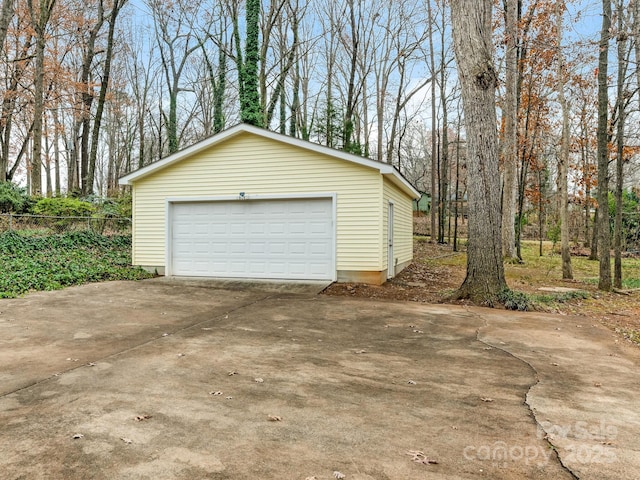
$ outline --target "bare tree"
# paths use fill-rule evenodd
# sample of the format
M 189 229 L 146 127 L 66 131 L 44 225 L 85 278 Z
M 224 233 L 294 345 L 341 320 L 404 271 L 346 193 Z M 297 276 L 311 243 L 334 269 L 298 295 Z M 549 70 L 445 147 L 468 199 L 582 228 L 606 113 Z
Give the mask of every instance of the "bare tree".
M 568 186 L 569 144 L 570 140 L 569 121 L 569 108 L 566 101 L 565 92 L 565 58 L 563 50 L 563 15 L 565 8 L 564 2 L 558 1 L 556 7 L 557 60 L 557 78 L 558 100 L 561 108 L 562 118 L 562 127 L 560 153 L 558 161 L 558 192 L 561 233 L 562 279 L 572 279 L 573 277 L 569 244 Z
M 516 253 L 515 225 L 517 190 L 517 170 L 518 148 L 517 132 L 518 80 L 518 34 L 519 0 L 504 0 L 505 16 L 505 41 L 506 45 L 505 68 L 505 95 L 502 115 L 504 116 L 504 141 L 502 150 L 503 156 L 502 234 L 502 246 L 505 259 L 509 262 L 518 260 Z
M 117 18 L 122 8 L 126 4 L 127 0 L 114 0 L 111 6 L 111 11 L 109 15 L 109 25 L 104 65 L 99 96 L 93 124 L 91 144 L 85 188 L 84 189 L 86 194 L 93 194 L 95 178 L 95 172 L 99 138 L 103 113 L 105 105 L 106 97 L 109 86 L 114 45 L 114 38 Z
M 201 48 L 202 39 L 198 39 L 196 21 L 200 14 L 199 7 L 189 3 L 185 0 L 174 2 L 169 6 L 165 0 L 149 0 L 149 6 L 153 15 L 156 39 L 159 49 L 161 63 L 169 99 L 168 113 L 163 108 L 162 113 L 165 122 L 169 153 L 174 153 L 179 149 L 178 120 L 178 98 L 180 94 L 191 89 L 183 85 L 183 75 L 192 54 Z
M 614 275 L 613 284 L 615 288 L 622 288 L 622 223 L 623 197 L 625 129 L 627 103 L 631 95 L 625 90 L 628 61 L 628 36 L 625 23 L 627 16 L 622 0 L 617 0 L 616 4 L 617 22 L 617 89 L 616 108 L 617 112 L 616 131 L 616 182 L 615 195 L 614 242 Z
M 598 177 L 597 196 L 598 204 L 597 219 L 599 263 L 599 278 L 598 289 L 607 291 L 611 290 L 611 275 L 610 252 L 611 243 L 610 235 L 608 201 L 609 185 L 609 175 L 608 168 L 609 164 L 608 135 L 609 124 L 608 117 L 608 88 L 607 71 L 612 9 L 611 8 L 611 0 L 602 0 L 603 11 L 601 33 L 599 47 L 598 76 L 598 124 L 597 139 Z
M 42 181 L 41 177 L 42 165 L 42 150 L 43 128 L 44 104 L 44 56 L 46 44 L 46 31 L 56 0 L 39 0 L 39 5 L 34 6 L 33 0 L 28 0 L 28 6 L 36 38 L 35 64 L 34 79 L 34 120 L 32 132 L 33 138 L 33 146 L 31 164 L 31 194 L 36 195 L 40 195 L 42 191 Z

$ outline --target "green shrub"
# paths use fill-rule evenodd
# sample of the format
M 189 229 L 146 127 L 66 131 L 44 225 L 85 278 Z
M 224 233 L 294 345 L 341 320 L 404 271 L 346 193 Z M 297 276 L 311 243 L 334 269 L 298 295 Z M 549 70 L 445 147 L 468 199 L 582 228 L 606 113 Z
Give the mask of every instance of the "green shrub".
M 500 303 L 504 304 L 505 308 L 509 310 L 526 311 L 530 309 L 531 305 L 530 299 L 525 293 L 512 290 L 508 289 L 503 289 L 498 295 L 498 299 Z
M 39 237 L 25 237 L 13 231 L 0 233 L 0 298 L 12 298 L 32 290 L 52 290 L 83 283 L 110 280 L 129 280 L 147 278 L 153 276 L 140 268 L 131 266 L 131 237 L 127 235 L 106 237 L 90 231 L 77 232 Z
M 0 182 L 0 213 L 23 213 L 29 206 L 29 197 L 27 194 L 25 189 L 10 182 Z
M 36 203 L 32 209 L 32 212 L 37 215 L 68 217 L 78 217 L 91 216 L 96 210 L 95 206 L 90 203 L 73 198 L 59 197 L 52 198 L 42 198 Z

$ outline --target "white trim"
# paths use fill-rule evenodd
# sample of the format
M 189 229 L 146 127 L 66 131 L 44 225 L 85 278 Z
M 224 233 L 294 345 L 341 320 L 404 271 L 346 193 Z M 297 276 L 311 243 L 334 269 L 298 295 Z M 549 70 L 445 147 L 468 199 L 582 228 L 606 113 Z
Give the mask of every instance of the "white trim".
M 173 275 L 171 270 L 173 261 L 171 244 L 172 236 L 172 205 L 178 203 L 205 203 L 239 201 L 260 201 L 296 199 L 331 199 L 332 203 L 332 252 L 333 276 L 330 280 L 333 282 L 337 281 L 337 193 L 331 193 L 287 194 L 276 195 L 278 194 L 252 195 L 246 192 L 244 199 L 240 199 L 239 195 L 235 196 L 217 196 L 169 197 L 165 199 L 165 230 L 166 234 L 165 243 L 165 276 L 169 277 Z
M 387 243 L 386 247 L 387 253 L 387 279 L 393 278 L 395 275 L 395 265 L 394 242 L 394 231 L 395 215 L 394 202 L 390 200 L 388 201 L 387 216 Z
M 366 167 L 378 170 L 381 175 L 390 177 L 395 184 L 407 194 L 415 199 L 420 198 L 420 194 L 399 172 L 396 168 L 391 165 L 366 158 L 296 138 L 246 124 L 239 124 L 224 131 L 210 137 L 185 149 L 168 156 L 147 166 L 119 178 L 119 185 L 131 185 L 135 182 L 157 171 L 242 133 L 249 133 L 310 151 L 340 159 Z

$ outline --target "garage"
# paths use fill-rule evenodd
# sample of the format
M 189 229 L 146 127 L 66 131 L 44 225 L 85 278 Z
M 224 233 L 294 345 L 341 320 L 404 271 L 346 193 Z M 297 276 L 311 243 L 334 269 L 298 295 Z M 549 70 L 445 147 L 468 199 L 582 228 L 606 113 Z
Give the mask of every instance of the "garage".
M 335 280 L 335 247 L 333 198 L 279 198 L 241 201 L 231 200 L 193 202 L 170 202 L 170 245 L 169 243 L 170 275 L 230 278 L 315 280 Z
M 313 280 L 381 284 L 396 275 L 411 262 L 413 254 L 413 200 L 421 196 L 393 165 L 381 162 L 246 124 L 239 124 L 128 174 L 119 179 L 121 185 L 130 187 L 132 196 L 132 263 L 159 275 L 193 277 L 289 280 Z

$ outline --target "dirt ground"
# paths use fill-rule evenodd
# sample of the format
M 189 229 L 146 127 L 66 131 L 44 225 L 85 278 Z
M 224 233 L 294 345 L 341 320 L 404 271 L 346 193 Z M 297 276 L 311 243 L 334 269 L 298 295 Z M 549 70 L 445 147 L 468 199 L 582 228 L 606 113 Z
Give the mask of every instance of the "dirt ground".
M 107 282 L 0 301 L 0 470 L 3 479 L 339 479 L 354 480 L 469 479 L 640 479 L 640 421 L 638 371 L 640 351 L 617 340 L 603 326 L 570 316 L 510 312 L 463 306 L 437 305 L 318 295 L 297 286 L 268 289 L 253 286 L 180 283 L 157 279 L 138 282 Z
M 451 245 L 440 245 L 423 241 L 414 243 L 414 262 L 405 269 L 396 277 L 380 286 L 348 283 L 331 285 L 324 293 L 330 295 L 409 301 L 432 304 L 443 303 L 471 305 L 468 301 L 451 301 L 447 299 L 455 289 L 461 285 L 465 276 L 465 251 L 453 252 Z M 545 289 L 577 289 L 589 293 L 589 299 L 580 298 L 546 304 L 535 304 L 535 310 L 564 315 L 575 315 L 596 319 L 615 332 L 621 337 L 640 345 L 640 291 L 621 293 L 605 293 L 598 291 L 596 284 L 579 281 L 563 281 L 558 274 L 550 275 L 546 272 L 539 272 L 539 265 L 505 265 L 507 280 L 510 288 L 533 295 L 546 293 Z M 573 252 L 581 255 L 585 252 Z

